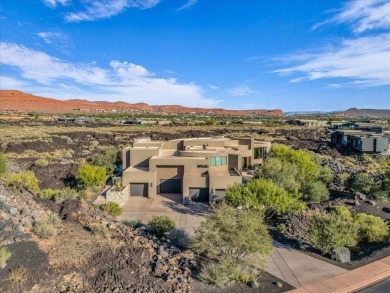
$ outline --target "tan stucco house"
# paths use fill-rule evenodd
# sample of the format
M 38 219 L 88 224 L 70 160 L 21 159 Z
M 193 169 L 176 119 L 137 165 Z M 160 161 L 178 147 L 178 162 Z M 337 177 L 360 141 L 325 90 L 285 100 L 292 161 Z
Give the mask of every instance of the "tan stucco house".
M 124 187 L 129 186 L 129 196 L 142 196 L 153 198 L 158 194 L 178 193 L 183 195 L 183 203 L 187 204 L 193 201 L 208 202 L 213 199 L 224 196 L 226 187 L 235 183 L 242 183 L 242 170 L 262 164 L 263 160 L 271 149 L 271 143 L 257 141 L 252 138 L 241 138 L 233 139 L 217 137 L 219 138 L 199 138 L 181 139 L 166 141 L 160 141 L 138 140 L 134 142 L 133 146 L 124 148 L 122 158 L 123 162 L 122 183 Z

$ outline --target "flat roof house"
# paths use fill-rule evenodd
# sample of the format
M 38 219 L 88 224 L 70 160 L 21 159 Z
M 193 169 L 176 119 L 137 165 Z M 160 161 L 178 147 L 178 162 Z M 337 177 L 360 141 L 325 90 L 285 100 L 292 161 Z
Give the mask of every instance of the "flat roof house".
M 242 170 L 261 164 L 271 148 L 271 143 L 256 141 L 252 138 L 239 138 L 233 139 L 219 137 L 215 138 L 194 138 L 163 141 L 137 140 L 132 147 L 123 148 L 123 159 L 122 185 L 125 187 L 129 186 L 129 196 L 145 196 L 153 199 L 157 194 L 179 193 L 183 195 L 183 203 L 188 204 L 193 201 L 204 202 L 209 202 L 225 195 L 225 189 L 230 185 L 236 183 L 242 183 Z

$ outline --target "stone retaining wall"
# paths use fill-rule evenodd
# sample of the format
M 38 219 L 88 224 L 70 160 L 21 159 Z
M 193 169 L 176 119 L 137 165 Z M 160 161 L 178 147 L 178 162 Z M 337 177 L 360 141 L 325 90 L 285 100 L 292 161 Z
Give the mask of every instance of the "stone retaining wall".
M 124 189 L 119 191 L 114 189 L 117 187 L 113 187 L 106 191 L 106 201 L 109 202 L 113 202 L 117 203 L 121 206 L 123 206 L 126 202 L 127 201 L 130 194 L 129 185 L 127 185 Z

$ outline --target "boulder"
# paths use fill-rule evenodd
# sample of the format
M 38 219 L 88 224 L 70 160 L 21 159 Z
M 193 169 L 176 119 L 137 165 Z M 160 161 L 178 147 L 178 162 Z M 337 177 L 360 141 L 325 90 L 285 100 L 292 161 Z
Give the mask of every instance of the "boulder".
M 343 263 L 351 262 L 350 261 L 350 251 L 348 248 L 344 247 L 334 249 L 331 253 L 331 258 L 336 261 Z
M 369 200 L 368 203 L 373 206 L 376 206 L 376 202 L 373 200 Z

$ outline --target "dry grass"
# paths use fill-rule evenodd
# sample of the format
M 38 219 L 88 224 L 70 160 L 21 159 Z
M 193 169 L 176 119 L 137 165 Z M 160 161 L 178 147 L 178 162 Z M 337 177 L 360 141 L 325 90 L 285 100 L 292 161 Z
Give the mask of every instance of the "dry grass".
M 19 267 L 12 269 L 11 270 L 8 276 L 8 280 L 14 284 L 20 284 L 24 283 L 27 279 L 28 274 L 28 270 L 24 267 L 23 266 L 19 266 Z

